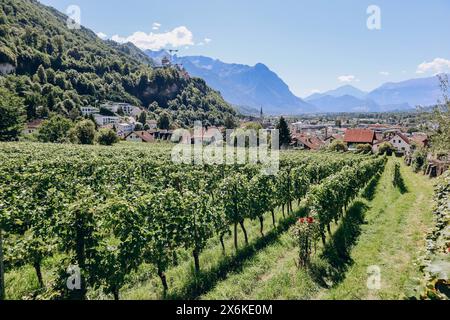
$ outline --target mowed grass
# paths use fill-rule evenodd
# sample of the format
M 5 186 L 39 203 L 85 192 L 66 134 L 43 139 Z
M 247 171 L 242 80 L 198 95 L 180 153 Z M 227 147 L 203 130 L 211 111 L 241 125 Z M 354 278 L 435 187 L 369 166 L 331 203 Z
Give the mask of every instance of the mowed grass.
M 420 275 L 417 260 L 425 249 L 425 237 L 434 222 L 432 213 L 433 203 L 433 185 L 431 180 L 424 176 L 414 173 L 402 163 L 401 171 L 408 192 L 403 193 L 393 188 L 389 179 L 383 179 L 377 191 L 377 195 L 370 204 L 370 208 L 365 215 L 367 224 L 363 228 L 359 241 L 352 251 L 351 256 L 354 263 L 349 269 L 346 275 L 345 280 L 324 294 L 323 299 L 402 299 L 404 295 L 410 288 L 413 278 Z M 381 286 L 379 290 L 368 290 L 367 285 L 367 270 L 368 266 L 379 266 L 381 273 Z M 390 174 L 390 170 L 386 171 Z
M 205 299 L 382 299 L 401 299 L 408 288 L 411 279 L 420 273 L 415 262 L 424 247 L 425 234 L 433 222 L 431 210 L 433 189 L 432 182 L 423 176 L 415 174 L 407 167 L 402 164 L 401 169 L 408 191 L 403 193 L 392 185 L 393 159 L 390 159 L 386 169 L 379 180 L 368 186 L 362 196 L 354 201 L 342 222 L 332 228 L 333 237 L 329 237 L 325 247 L 319 244 L 317 253 L 313 259 L 312 268 L 308 271 L 297 269 L 296 262 L 298 251 L 290 233 L 286 231 L 276 242 L 257 253 L 253 258 L 245 262 L 242 271 L 231 274 L 225 280 L 218 283 L 214 289 L 201 297 Z M 381 290 L 367 290 L 367 267 L 377 265 L 381 270 Z

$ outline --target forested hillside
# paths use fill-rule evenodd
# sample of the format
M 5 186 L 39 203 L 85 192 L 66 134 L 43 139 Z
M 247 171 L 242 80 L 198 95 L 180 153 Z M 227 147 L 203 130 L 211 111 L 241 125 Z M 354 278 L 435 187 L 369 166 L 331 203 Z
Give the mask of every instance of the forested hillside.
M 188 125 L 194 120 L 203 120 L 216 125 L 221 125 L 228 116 L 234 116 L 235 112 L 230 105 L 223 100 L 219 93 L 212 90 L 200 79 L 184 77 L 179 71 L 173 68 L 159 69 L 152 68 L 152 62 L 131 45 L 120 45 L 102 40 L 92 31 L 82 27 L 78 30 L 71 30 L 66 25 L 67 17 L 54 9 L 44 6 L 33 0 L 0 0 L 0 67 L 5 68 L 14 67 L 15 71 L 8 75 L 0 77 L 0 86 L 8 89 L 24 99 L 28 120 L 40 117 L 50 112 L 55 112 L 74 119 L 80 115 L 79 106 L 94 104 L 104 100 L 128 102 L 149 107 L 156 117 L 165 109 L 170 112 L 176 125 Z

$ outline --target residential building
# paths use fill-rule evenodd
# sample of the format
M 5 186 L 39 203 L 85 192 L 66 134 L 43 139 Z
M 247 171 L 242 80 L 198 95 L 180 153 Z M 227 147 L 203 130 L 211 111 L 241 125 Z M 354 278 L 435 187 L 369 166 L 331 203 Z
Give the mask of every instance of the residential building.
M 358 144 L 368 144 L 372 146 L 373 146 L 376 140 L 376 136 L 374 131 L 373 130 L 365 129 L 347 129 L 345 133 L 344 140 L 344 141 L 347 145 L 350 151 L 351 150 L 356 150 Z
M 122 109 L 125 115 L 131 115 L 133 111 L 136 107 L 128 103 L 108 102 L 103 104 L 100 106 L 111 111 L 112 112 L 117 113 L 119 109 Z
M 411 150 L 411 144 L 409 138 L 407 137 L 403 134 L 399 132 L 395 134 L 389 139 L 389 141 L 399 153 L 409 153 Z
M 147 143 L 154 142 L 155 138 L 154 134 L 151 133 L 146 131 L 134 131 L 136 132 L 129 133 L 125 138 L 126 141 L 133 142 L 140 142 Z
M 27 123 L 22 131 L 22 132 L 24 135 L 28 135 L 36 133 L 38 133 L 38 132 L 43 120 L 39 119 L 38 119 Z
M 98 125 L 103 126 L 109 124 L 118 124 L 120 120 L 120 118 L 116 116 L 104 116 L 99 114 L 95 114 L 94 116 L 95 120 Z
M 425 148 L 429 146 L 429 139 L 427 135 L 425 134 L 413 134 L 410 138 L 411 142 L 422 148 Z
M 297 134 L 292 137 L 292 141 L 291 146 L 305 150 L 318 150 L 322 148 L 325 144 L 322 140 L 315 136 L 310 136 L 301 134 Z
M 134 125 L 130 123 L 120 123 L 116 125 L 117 134 L 120 136 L 126 136 L 134 131 Z
M 81 112 L 83 116 L 94 114 L 98 114 L 99 113 L 99 109 L 91 106 L 84 106 L 82 107 L 81 108 Z

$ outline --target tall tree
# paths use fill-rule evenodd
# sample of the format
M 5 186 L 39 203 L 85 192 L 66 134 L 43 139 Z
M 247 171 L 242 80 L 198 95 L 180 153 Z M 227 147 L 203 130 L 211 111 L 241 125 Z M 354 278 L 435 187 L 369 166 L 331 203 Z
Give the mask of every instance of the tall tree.
M 45 70 L 43 66 L 41 64 L 38 68 L 37 73 L 38 78 L 40 82 L 40 83 L 45 84 L 47 83 L 47 75 Z
M 138 118 L 138 122 L 142 123 L 144 125 L 146 124 L 147 118 L 147 113 L 145 112 L 141 112 Z
M 0 88 L 0 141 L 7 141 L 16 140 L 20 133 L 23 127 L 25 120 L 25 108 L 24 103 L 22 99 L 12 94 L 7 90 L 3 88 Z
M 170 120 L 169 116 L 167 112 L 163 112 L 162 114 L 161 112 L 158 122 L 158 128 L 161 129 L 166 130 L 170 129 Z
M 290 130 L 288 126 L 287 121 L 283 118 L 285 117 L 281 117 L 277 126 L 277 128 L 279 131 L 279 139 L 280 147 L 289 145 L 291 141 L 291 135 Z

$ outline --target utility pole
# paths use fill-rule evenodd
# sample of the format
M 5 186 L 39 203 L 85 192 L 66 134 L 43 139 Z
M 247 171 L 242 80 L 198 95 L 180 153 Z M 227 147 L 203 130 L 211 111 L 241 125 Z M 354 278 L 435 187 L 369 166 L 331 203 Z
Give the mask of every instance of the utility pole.
M 3 245 L 2 241 L 3 241 L 2 229 L 0 227 L 0 300 L 5 300 L 5 288 L 4 271 L 3 252 Z

